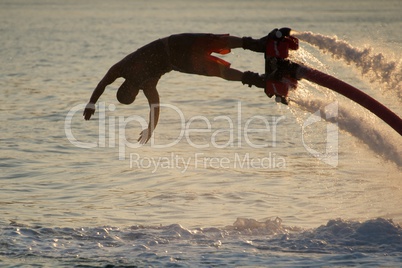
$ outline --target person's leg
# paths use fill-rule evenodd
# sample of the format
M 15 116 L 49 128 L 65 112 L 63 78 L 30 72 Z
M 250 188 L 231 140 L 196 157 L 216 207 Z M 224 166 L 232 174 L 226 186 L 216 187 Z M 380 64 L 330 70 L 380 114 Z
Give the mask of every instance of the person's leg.
M 220 77 L 226 80 L 231 81 L 242 81 L 243 74 L 244 73 L 236 69 L 230 68 L 223 68 L 221 72 L 220 73 Z
M 250 86 L 250 87 L 253 85 L 260 88 L 264 88 L 265 86 L 265 81 L 263 77 L 256 73 L 255 73 L 248 71 L 244 72 L 244 73 L 238 70 L 231 68 L 227 68 L 221 73 L 221 77 L 226 80 L 231 81 L 240 81 L 244 84 L 246 84 Z
M 265 78 L 257 73 L 251 72 L 252 71 L 247 71 L 243 73 L 243 75 L 241 81 L 244 84 L 242 85 L 247 85 L 250 87 L 253 85 L 259 88 L 265 88 L 265 83 L 266 85 Z
M 241 48 L 250 50 L 255 52 L 259 52 L 261 53 L 265 52 L 266 42 L 267 36 L 264 37 L 260 39 L 254 39 L 250 37 L 240 37 L 227 35 L 221 36 L 228 49 L 237 48 Z
M 241 81 L 243 74 L 244 73 L 236 69 L 230 68 L 230 63 L 226 62 L 226 61 L 214 56 L 210 55 L 198 55 L 194 57 L 193 63 L 193 67 L 194 73 L 201 75 L 207 76 L 211 76 L 220 77 L 226 80 L 233 81 Z
M 236 36 L 224 35 L 208 35 L 203 37 L 202 44 L 203 49 L 201 53 L 194 53 L 191 57 L 191 73 L 208 76 L 214 76 L 222 78 L 229 81 L 238 81 L 250 86 L 253 85 L 260 88 L 264 88 L 265 86 L 264 78 L 259 75 L 259 74 L 251 72 L 243 72 L 236 69 L 230 68 L 230 63 L 217 57 L 210 55 L 211 52 L 221 53 L 223 51 L 229 50 L 233 48 L 238 48 L 243 47 L 243 43 L 244 39 Z
M 230 63 L 227 62 L 217 57 L 210 55 L 195 54 L 193 57 L 193 62 L 192 66 L 193 70 L 193 73 L 201 75 L 221 77 L 222 78 L 229 81 L 238 81 L 248 85 L 251 87 L 253 85 L 260 88 L 265 88 L 265 79 L 257 73 L 249 72 L 251 71 L 243 72 L 238 70 L 230 67 Z M 227 39 L 231 41 L 227 44 L 234 46 L 238 46 L 241 41 L 241 38 L 232 37 Z M 227 38 L 227 36 L 224 37 Z
M 266 49 L 266 40 L 263 39 L 265 38 L 258 39 L 254 39 L 250 37 L 243 37 L 242 40 L 242 48 L 245 49 L 250 50 L 255 52 L 264 53 Z
M 210 55 L 209 60 L 205 61 L 199 61 L 198 68 L 199 74 L 210 76 L 217 76 L 229 81 L 238 81 L 248 85 L 251 87 L 253 85 L 260 88 L 265 88 L 265 79 L 257 73 L 254 73 L 249 71 L 243 72 L 223 64 L 215 60 L 216 58 Z
M 232 36 L 228 35 L 229 36 L 223 36 L 222 38 L 226 39 L 227 47 L 227 48 L 231 49 L 232 48 L 241 48 L 243 44 L 243 42 L 242 38 L 236 36 Z

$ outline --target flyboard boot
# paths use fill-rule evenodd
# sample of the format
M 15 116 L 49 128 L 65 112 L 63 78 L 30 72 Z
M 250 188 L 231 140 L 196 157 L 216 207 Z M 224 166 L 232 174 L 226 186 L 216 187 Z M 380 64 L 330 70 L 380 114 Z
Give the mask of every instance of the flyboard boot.
M 268 35 L 260 39 L 253 39 L 250 37 L 243 37 L 243 48 L 258 52 L 265 53 L 265 75 L 260 75 L 250 72 L 245 72 L 242 79 L 243 84 L 253 85 L 260 88 L 264 88 L 264 91 L 268 97 L 276 96 L 276 101 L 285 104 L 289 104 L 288 93 L 289 89 L 297 87 L 297 79 L 296 74 L 298 65 L 291 62 L 285 59 L 289 56 L 289 50 L 298 50 L 298 39 L 290 35 L 291 29 L 289 28 L 273 29 Z
M 250 85 L 255 85 L 261 88 L 261 78 L 264 82 L 264 91 L 268 97 L 276 96 L 276 100 L 288 105 L 288 90 L 297 86 L 297 80 L 305 79 L 318 85 L 325 87 L 342 95 L 359 104 L 380 118 L 402 136 L 402 119 L 387 107 L 362 91 L 335 77 L 331 76 L 311 67 L 305 66 L 302 64 L 293 62 L 287 59 L 289 50 L 298 50 L 298 39 L 290 35 L 290 28 L 282 28 L 280 29 L 275 29 L 266 36 L 258 40 L 247 38 L 243 39 L 243 47 L 257 52 L 265 52 L 265 77 L 259 75 L 254 73 L 246 72 L 242 80 Z M 262 49 L 265 43 L 265 50 Z

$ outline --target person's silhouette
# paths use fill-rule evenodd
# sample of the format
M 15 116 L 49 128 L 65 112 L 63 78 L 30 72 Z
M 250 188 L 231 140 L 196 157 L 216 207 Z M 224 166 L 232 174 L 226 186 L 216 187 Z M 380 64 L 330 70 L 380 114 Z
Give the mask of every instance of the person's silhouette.
M 159 95 L 156 86 L 161 76 L 173 70 L 185 73 L 220 77 L 226 80 L 233 81 L 239 81 L 250 86 L 255 86 L 261 88 L 265 88 L 265 78 L 256 73 L 248 71 L 244 72 L 231 68 L 229 63 L 217 57 L 211 55 L 211 53 L 217 53 L 224 54 L 229 53 L 231 49 L 240 48 L 248 49 L 257 52 L 265 53 L 266 40 L 268 36 L 258 39 L 254 39 L 247 37 L 242 38 L 225 34 L 220 35 L 196 33 L 185 33 L 170 36 L 165 38 L 156 40 L 133 52 L 111 67 L 92 93 L 90 100 L 83 113 L 85 120 L 89 120 L 95 111 L 95 104 L 104 91 L 106 87 L 112 83 L 118 78 L 123 77 L 125 80 L 117 91 L 117 98 L 120 103 L 125 104 L 129 104 L 133 103 L 139 91 L 143 91 L 147 99 L 151 109 L 148 128 L 142 131 L 138 140 L 141 143 L 146 143 L 150 138 L 158 122 L 159 116 Z

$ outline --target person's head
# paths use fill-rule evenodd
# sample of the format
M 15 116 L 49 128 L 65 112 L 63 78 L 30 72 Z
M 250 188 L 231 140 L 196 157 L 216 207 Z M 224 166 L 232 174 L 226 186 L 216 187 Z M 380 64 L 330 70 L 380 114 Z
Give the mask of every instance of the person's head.
M 135 99 L 138 94 L 139 90 L 139 88 L 137 88 L 131 84 L 126 80 L 119 88 L 116 95 L 118 101 L 123 104 L 129 104 L 133 103 Z

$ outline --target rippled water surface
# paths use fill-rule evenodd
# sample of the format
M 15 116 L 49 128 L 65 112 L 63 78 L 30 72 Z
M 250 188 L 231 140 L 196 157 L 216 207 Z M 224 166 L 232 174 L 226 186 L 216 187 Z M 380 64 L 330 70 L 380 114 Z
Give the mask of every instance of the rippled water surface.
M 344 266 L 399 266 L 402 260 L 402 209 L 401 136 L 373 115 L 347 99 L 301 80 L 289 106 L 278 104 L 257 89 L 220 79 L 172 72 L 162 77 L 158 86 L 162 104 L 160 121 L 153 139 L 143 147 L 135 142 L 148 118 L 148 104 L 141 92 L 133 106 L 118 104 L 114 94 L 123 80 L 117 80 L 100 98 L 95 116 L 89 122 L 82 119 L 82 110 L 96 85 L 111 65 L 138 48 L 158 38 L 181 32 L 229 33 L 233 35 L 261 37 L 275 27 L 288 26 L 302 32 L 308 31 L 325 36 L 337 37 L 351 46 L 355 54 L 367 47 L 371 56 L 363 59 L 370 70 L 362 70 L 349 54 L 336 57 L 302 40 L 299 49 L 291 58 L 333 75 L 363 90 L 401 116 L 401 56 L 402 50 L 401 20 L 402 4 L 398 1 L 357 1 L 353 2 L 285 1 L 270 3 L 263 1 L 58 1 L 20 1 L 0 2 L 0 92 L 1 96 L 0 227 L 0 266 L 13 267 L 36 264 L 44 267 L 167 266 Z M 264 56 L 237 48 L 224 57 L 235 68 L 260 72 L 264 70 Z M 382 64 L 394 65 L 394 69 L 387 74 L 369 71 Z M 325 107 L 336 110 L 335 119 L 326 121 Z M 313 152 L 327 153 L 325 160 Z

